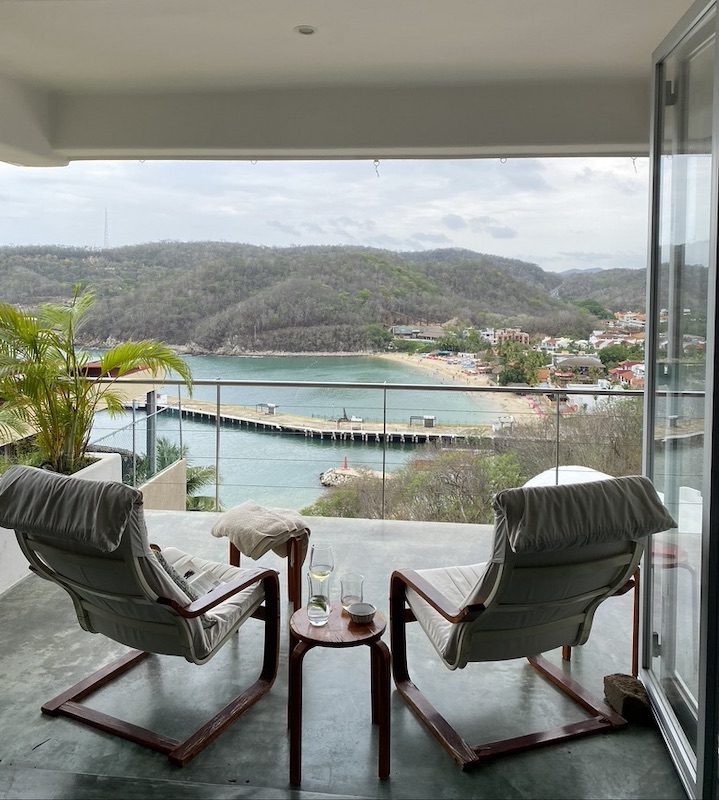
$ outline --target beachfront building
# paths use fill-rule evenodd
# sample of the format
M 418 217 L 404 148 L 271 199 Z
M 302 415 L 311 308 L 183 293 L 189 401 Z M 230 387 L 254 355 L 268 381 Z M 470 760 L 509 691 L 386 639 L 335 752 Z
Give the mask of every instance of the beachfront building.
M 644 556 L 641 580 L 640 673 L 661 731 L 636 729 L 525 755 L 466 775 L 433 758 L 428 736 L 403 715 L 393 734 L 392 788 L 377 784 L 367 751 L 358 752 L 360 726 L 341 702 L 359 683 L 320 659 L 319 724 L 306 738 L 307 790 L 314 795 L 411 796 L 682 796 L 710 798 L 719 796 L 719 635 L 719 469 L 716 335 L 719 307 L 717 285 L 719 110 L 715 106 L 718 10 L 713 0 L 506 0 L 347 4 L 239 3 L 230 0 L 131 2 L 127 0 L 18 2 L 0 3 L 0 160 L 7 164 L 56 169 L 74 160 L 229 159 L 364 159 L 368 167 L 391 158 L 493 158 L 507 160 L 551 156 L 651 156 L 644 466 L 680 525 L 669 535 L 675 559 L 651 547 Z M 65 619 L 36 614 L 31 630 L 45 657 L 36 663 L 24 623 L 41 596 L 33 577 L 0 598 L 4 622 L 3 672 L 6 696 L 1 774 L 5 796 L 106 797 L 128 794 L 177 796 L 178 792 L 232 793 L 238 775 L 250 774 L 253 786 L 237 789 L 267 796 L 287 795 L 285 720 L 280 703 L 264 718 L 256 739 L 232 732 L 222 758 L 193 764 L 180 776 L 146 753 L 31 712 L 49 695 L 48 684 L 75 670 L 80 657 L 103 663 L 102 644 L 76 640 Z M 411 551 L 423 565 L 438 566 L 436 529 L 404 528 L 405 549 L 394 547 L 386 532 L 354 519 L 341 542 L 372 541 L 362 549 L 374 575 Z M 706 359 L 692 359 L 692 384 L 688 387 L 684 337 L 690 309 L 706 322 Z M 531 712 L 524 694 L 500 681 L 501 724 Z M 575 663 L 601 662 L 625 645 L 619 636 L 598 650 L 574 655 Z M 161 686 L 150 676 L 136 682 L 149 699 L 177 696 L 177 686 Z M 352 753 L 342 750 L 344 737 L 333 735 L 351 715 Z M 709 278 L 704 296 L 693 291 L 696 269 Z M 475 530 L 464 549 L 451 555 L 474 559 Z M 200 699 L 216 687 L 219 675 L 191 695 Z M 198 521 L 172 521 L 179 534 Z M 41 173 L 35 173 L 39 198 L 44 189 Z M 336 532 L 340 523 L 332 519 L 324 532 Z M 73 646 L 58 647 L 55 634 Z
M 529 334 L 517 328 L 502 328 L 495 331 L 494 336 L 495 344 L 500 345 L 507 342 L 515 342 L 524 345 L 529 345 L 530 339 Z

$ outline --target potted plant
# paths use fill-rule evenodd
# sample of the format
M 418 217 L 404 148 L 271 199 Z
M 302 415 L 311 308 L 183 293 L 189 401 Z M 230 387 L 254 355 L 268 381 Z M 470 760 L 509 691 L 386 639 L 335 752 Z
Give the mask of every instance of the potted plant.
M 126 341 L 103 352 L 90 377 L 89 354 L 76 350 L 76 336 L 95 299 L 93 292 L 75 287 L 69 304 L 44 303 L 35 311 L 20 310 L 7 303 L 0 303 L 0 425 L 7 429 L 33 436 L 40 463 L 58 472 L 70 474 L 83 467 L 87 461 L 86 452 L 96 410 L 104 407 L 112 416 L 124 410 L 117 380 L 138 369 L 149 370 L 154 377 L 171 370 L 181 377 L 191 392 L 191 373 L 187 364 L 166 345 L 154 340 Z

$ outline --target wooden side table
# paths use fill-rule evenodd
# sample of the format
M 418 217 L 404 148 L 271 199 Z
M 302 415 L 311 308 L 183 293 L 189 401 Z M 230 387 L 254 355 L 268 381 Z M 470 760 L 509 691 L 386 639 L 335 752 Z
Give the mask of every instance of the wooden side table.
M 314 647 L 342 648 L 366 645 L 370 648 L 371 664 L 371 723 L 379 725 L 379 739 L 378 774 L 380 779 L 388 778 L 390 771 L 390 651 L 381 638 L 386 628 L 386 619 L 380 612 L 376 613 L 372 623 L 365 625 L 356 625 L 338 604 L 333 604 L 328 622 L 323 626 L 315 626 L 309 623 L 305 607 L 298 610 L 290 618 L 290 645 L 288 701 L 288 721 L 290 741 L 290 785 L 299 786 L 301 782 L 302 698 L 302 665 L 305 654 Z

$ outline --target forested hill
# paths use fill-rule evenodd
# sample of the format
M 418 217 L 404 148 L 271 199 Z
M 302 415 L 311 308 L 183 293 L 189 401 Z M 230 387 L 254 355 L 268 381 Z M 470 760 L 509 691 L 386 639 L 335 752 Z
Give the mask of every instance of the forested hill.
M 585 335 L 598 321 L 575 304 L 577 300 L 609 298 L 603 272 L 568 275 L 566 286 L 560 274 L 546 272 L 535 264 L 458 249 L 406 252 L 344 246 L 272 248 L 220 242 L 160 242 L 99 251 L 61 247 L 0 247 L 2 300 L 26 306 L 67 298 L 76 282 L 94 288 L 98 297 L 92 319 L 84 331 L 88 342 L 151 337 L 203 351 L 359 351 L 373 348 L 379 330 L 395 324 L 443 324 L 453 319 L 481 326 L 516 325 L 534 333 Z M 613 269 L 610 281 L 622 310 L 644 308 L 644 272 Z

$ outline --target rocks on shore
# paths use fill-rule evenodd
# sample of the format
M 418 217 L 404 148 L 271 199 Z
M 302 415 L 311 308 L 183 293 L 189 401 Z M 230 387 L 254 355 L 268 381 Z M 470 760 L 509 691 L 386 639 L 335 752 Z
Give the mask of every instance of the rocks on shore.
M 330 468 L 320 474 L 320 483 L 326 487 L 336 487 L 361 477 L 365 476 L 382 477 L 382 472 L 362 468 L 359 470 L 349 467 L 346 456 L 341 466 Z

